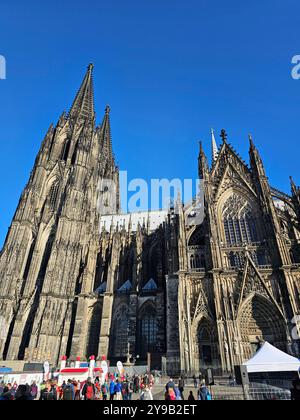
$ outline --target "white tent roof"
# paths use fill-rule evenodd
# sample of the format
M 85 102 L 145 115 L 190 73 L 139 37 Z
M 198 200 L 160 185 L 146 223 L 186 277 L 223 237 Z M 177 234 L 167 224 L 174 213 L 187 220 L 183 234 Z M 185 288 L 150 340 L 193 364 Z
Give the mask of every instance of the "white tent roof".
M 265 342 L 258 352 L 249 360 L 243 363 L 243 366 L 246 366 L 248 373 L 261 372 L 277 372 L 298 371 L 300 367 L 300 361 L 296 358 L 287 354 L 273 346 L 269 343 Z

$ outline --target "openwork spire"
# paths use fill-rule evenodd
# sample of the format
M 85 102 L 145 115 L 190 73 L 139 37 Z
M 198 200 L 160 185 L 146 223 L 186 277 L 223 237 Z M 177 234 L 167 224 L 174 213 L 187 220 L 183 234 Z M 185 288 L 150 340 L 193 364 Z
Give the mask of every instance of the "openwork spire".
M 80 88 L 77 94 L 69 113 L 69 118 L 77 118 L 79 117 L 90 120 L 94 121 L 94 101 L 93 84 L 93 80 L 92 76 L 94 65 L 90 64 L 88 67 L 87 71 Z
M 217 159 L 218 155 L 218 150 L 215 137 L 214 132 L 213 128 L 212 130 L 211 128 L 211 132 L 212 148 L 212 160 L 213 164 Z
M 112 142 L 111 137 L 110 116 L 110 107 L 111 106 L 107 105 L 105 111 L 105 115 L 102 123 L 101 130 L 101 134 L 102 152 L 109 162 L 113 161 Z

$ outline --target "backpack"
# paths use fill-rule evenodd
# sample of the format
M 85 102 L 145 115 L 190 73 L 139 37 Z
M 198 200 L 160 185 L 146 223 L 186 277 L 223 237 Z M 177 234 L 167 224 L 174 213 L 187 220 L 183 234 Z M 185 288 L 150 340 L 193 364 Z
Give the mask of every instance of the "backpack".
M 94 395 L 94 390 L 92 385 L 88 385 L 86 391 L 86 399 L 90 400 L 93 399 Z
M 63 393 L 63 399 L 66 400 L 73 400 L 73 394 L 72 390 L 71 385 L 67 385 L 64 390 Z

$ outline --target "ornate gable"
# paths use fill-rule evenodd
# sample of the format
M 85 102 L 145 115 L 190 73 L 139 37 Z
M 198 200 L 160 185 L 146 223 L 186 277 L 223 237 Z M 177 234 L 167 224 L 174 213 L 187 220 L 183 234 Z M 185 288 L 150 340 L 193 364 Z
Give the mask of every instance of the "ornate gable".
M 272 290 L 268 286 L 260 274 L 250 256 L 247 251 L 246 256 L 246 260 L 242 283 L 240 288 L 238 292 L 238 305 L 237 309 L 239 310 L 245 301 L 250 295 L 255 294 L 262 296 L 273 303 L 277 308 L 282 315 L 282 311 L 275 299 Z
M 223 192 L 230 188 L 234 187 L 251 193 L 256 196 L 255 191 L 252 186 L 252 181 L 250 169 L 247 166 L 232 148 L 226 143 L 224 143 L 221 149 L 217 160 L 211 171 L 211 177 L 213 184 L 214 195 L 216 199 L 221 196 Z

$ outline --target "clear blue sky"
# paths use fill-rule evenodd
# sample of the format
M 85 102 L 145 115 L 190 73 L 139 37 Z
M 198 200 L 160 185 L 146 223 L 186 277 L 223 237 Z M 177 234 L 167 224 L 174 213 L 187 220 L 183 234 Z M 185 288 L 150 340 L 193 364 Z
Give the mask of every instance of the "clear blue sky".
M 299 185 L 300 97 L 300 80 L 296 81 L 291 78 L 291 57 L 300 53 L 299 31 L 300 23 L 300 0 L 265 0 L 261 1 L 215 0 L 110 0 L 16 1 L 2 0 L 0 14 L 0 53 L 7 59 L 7 80 L 0 82 L 0 170 L 1 182 L 0 209 L 0 245 L 5 236 L 22 190 L 27 180 L 42 139 L 50 123 L 56 121 L 63 110 L 69 108 L 89 62 L 94 62 L 95 99 L 98 120 L 101 121 L 106 102 L 111 105 L 112 134 L 115 153 L 122 169 L 128 169 L 130 177 L 191 178 L 197 175 L 198 140 L 204 140 L 206 152 L 210 155 L 209 132 L 212 126 L 219 132 L 223 126 L 228 132 L 229 140 L 246 160 L 248 160 L 248 143 L 247 134 L 251 132 L 264 160 L 271 183 L 284 191 L 289 191 L 288 175 L 292 174 Z

